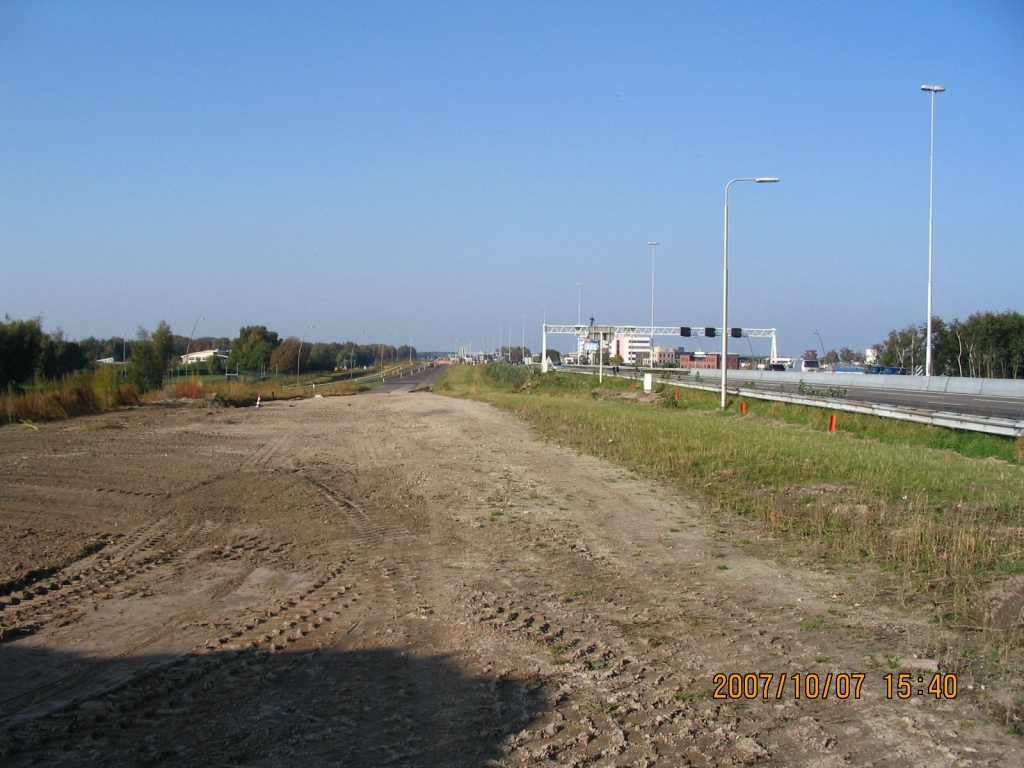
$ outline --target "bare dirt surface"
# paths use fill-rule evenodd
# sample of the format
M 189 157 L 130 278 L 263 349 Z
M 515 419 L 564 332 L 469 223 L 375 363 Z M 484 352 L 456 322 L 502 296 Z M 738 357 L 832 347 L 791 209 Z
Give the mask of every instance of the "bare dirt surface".
M 1020 741 L 986 720 L 978 695 L 961 679 L 958 699 L 887 699 L 884 677 L 896 659 L 922 651 L 929 630 L 922 622 L 854 604 L 847 581 L 739 555 L 720 526 L 711 524 L 670 490 L 534 437 L 521 422 L 486 405 L 419 392 L 281 402 L 247 410 L 168 404 L 0 433 L 0 759 L 3 765 L 359 766 L 684 765 L 888 766 L 1021 765 Z M 714 699 L 714 674 L 774 673 L 768 697 L 733 700 Z M 842 674 L 865 673 L 858 697 L 836 690 Z M 829 695 L 808 696 L 809 673 Z M 801 675 L 802 696 L 794 698 L 793 674 Z

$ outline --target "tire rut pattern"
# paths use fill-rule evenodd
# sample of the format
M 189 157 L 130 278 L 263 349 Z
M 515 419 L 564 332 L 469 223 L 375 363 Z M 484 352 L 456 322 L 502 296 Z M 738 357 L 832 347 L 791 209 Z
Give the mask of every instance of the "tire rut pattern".
M 541 610 L 535 600 L 522 595 L 477 591 L 469 595 L 467 610 L 470 620 L 522 645 L 550 655 L 550 661 L 542 662 L 553 711 L 547 722 L 510 736 L 505 745 L 516 763 L 531 764 L 538 760 L 554 760 L 569 765 L 582 766 L 612 759 L 616 764 L 651 765 L 666 757 L 691 760 L 699 757 L 732 760 L 745 764 L 770 757 L 771 752 L 761 733 L 749 732 L 727 706 L 677 693 L 698 689 L 699 666 L 687 660 L 686 647 L 645 648 L 641 640 L 621 632 L 625 626 L 599 622 L 591 614 L 584 625 L 582 617 Z M 601 642 L 593 637 L 616 637 L 613 642 Z
M 5 598 L 0 616 L 0 643 L 35 633 L 49 624 L 64 626 L 72 622 L 85 602 L 102 599 L 125 592 L 125 584 L 142 573 L 169 558 L 168 554 L 158 549 L 168 535 L 167 521 L 160 520 L 144 525 L 128 536 L 34 584 Z
M 280 683 L 280 676 L 308 661 L 319 648 L 348 639 L 371 615 L 398 616 L 399 593 L 412 592 L 421 604 L 422 596 L 412 582 L 412 568 L 404 562 L 391 563 L 376 555 L 387 545 L 402 546 L 403 541 L 416 541 L 401 518 L 377 520 L 366 508 L 317 479 L 301 473 L 302 478 L 346 513 L 348 524 L 344 544 L 349 553 L 340 564 L 329 564 L 317 575 L 263 610 L 251 609 L 245 618 L 227 626 L 217 626 L 221 633 L 187 653 L 153 663 L 119 681 L 60 704 L 55 709 L 29 717 L 13 715 L 0 724 L 0 758 L 89 737 L 81 735 L 115 724 L 119 732 L 130 734 L 138 728 L 148 730 L 192 712 L 191 702 L 202 702 L 243 685 L 260 689 Z M 168 538 L 167 525 L 149 525 L 95 567 L 97 575 L 113 571 L 112 562 L 120 566 L 119 574 L 139 573 L 158 564 L 172 563 L 190 552 L 187 548 L 151 552 Z M 260 536 L 239 533 L 226 544 L 210 548 L 212 555 L 233 561 L 257 554 L 273 555 L 286 549 L 279 543 L 265 543 Z M 284 668 L 263 676 L 251 661 L 287 653 L 291 659 Z M 358 572 L 376 575 L 361 584 L 346 576 L 346 563 L 359 562 Z M 169 542 L 176 544 L 194 534 L 209 534 L 198 524 Z M 231 678 L 228 690 L 211 681 L 220 673 Z M 152 636 L 124 653 L 138 651 L 157 638 Z M 423 603 L 424 615 L 431 610 Z
M 356 583 L 346 582 L 345 564 L 330 564 L 307 585 L 299 585 L 267 609 L 255 611 L 226 628 L 220 635 L 196 647 L 193 651 L 151 663 L 116 682 L 60 704 L 52 710 L 29 717 L 14 715 L 0 724 L 0 758 L 10 757 L 26 750 L 75 737 L 80 731 L 90 731 L 104 723 L 122 730 L 139 727 L 147 729 L 167 723 L 166 718 L 187 714 L 188 707 L 182 707 L 183 700 L 202 698 L 212 690 L 211 676 L 221 670 L 235 678 L 234 671 L 258 686 L 275 682 L 278 676 L 271 674 L 269 679 L 253 678 L 254 670 L 241 656 L 243 650 L 250 659 L 301 649 L 309 651 L 323 645 L 325 637 L 342 633 L 351 622 L 348 614 L 360 612 L 365 603 Z

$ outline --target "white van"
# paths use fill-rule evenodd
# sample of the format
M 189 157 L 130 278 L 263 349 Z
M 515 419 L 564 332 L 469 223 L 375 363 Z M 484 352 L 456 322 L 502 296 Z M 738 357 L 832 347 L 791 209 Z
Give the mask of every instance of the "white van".
M 794 364 L 794 369 L 801 372 L 819 372 L 821 369 L 818 359 L 811 359 L 809 360 L 802 360 L 798 361 L 799 365 Z

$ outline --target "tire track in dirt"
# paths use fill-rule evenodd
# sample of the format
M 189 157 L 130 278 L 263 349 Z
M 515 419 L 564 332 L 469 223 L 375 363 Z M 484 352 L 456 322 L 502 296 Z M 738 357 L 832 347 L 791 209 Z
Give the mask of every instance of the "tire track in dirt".
M 98 721 L 114 717 L 120 729 L 152 726 L 151 718 L 179 712 L 178 698 L 210 694 L 209 677 L 225 667 L 233 678 L 233 686 L 245 683 L 257 686 L 275 682 L 281 671 L 269 674 L 269 679 L 247 676 L 248 663 L 229 664 L 241 651 L 256 657 L 317 648 L 354 632 L 370 613 L 389 616 L 397 613 L 398 597 L 408 585 L 396 590 L 394 584 L 410 573 L 403 562 L 387 568 L 375 553 L 398 538 L 411 539 L 407 527 L 398 521 L 385 524 L 374 522 L 361 504 L 306 473 L 294 473 L 328 499 L 347 516 L 340 526 L 350 561 L 363 560 L 360 571 L 379 572 L 379 578 L 359 583 L 345 583 L 343 566 L 329 566 L 306 587 L 299 586 L 271 607 L 250 612 L 250 616 L 189 653 L 154 663 L 102 688 L 95 688 L 49 711 L 7 718 L 7 731 L 0 740 L 10 752 L 24 745 L 43 746 L 55 738 L 68 739 L 81 730 L 91 731 Z M 92 568 L 106 575 L 109 561 L 128 565 L 131 555 L 142 556 L 142 568 L 155 561 L 146 554 L 165 539 L 167 532 L 155 523 L 138 532 L 133 540 Z M 261 550 L 259 537 L 244 534 L 222 548 L 212 548 L 225 559 L 238 559 L 240 550 Z M 259 460 L 266 466 L 287 451 L 290 436 L 286 435 L 272 444 Z M 181 549 L 164 558 L 165 563 L 181 557 L 188 551 Z M 137 645 L 144 647 L 159 638 L 154 636 Z M 187 540 L 197 525 L 177 538 Z M 121 567 L 118 576 L 129 577 L 128 568 Z M 141 707 L 145 708 L 142 715 L 126 715 Z M 125 654 L 140 650 L 134 646 L 125 650 Z M 62 681 L 54 681 L 48 688 L 58 687 Z M 290 664 L 291 669 L 301 665 L 301 660 Z M 89 574 L 87 565 L 78 569 Z
M 167 535 L 167 521 L 161 520 L 146 524 L 117 542 L 109 544 L 100 551 L 58 571 L 53 575 L 29 585 L 4 599 L 4 610 L 0 612 L 0 643 L 35 633 L 50 623 L 69 623 L 84 601 L 104 598 L 117 586 L 133 578 L 161 560 L 162 553 L 153 552 Z

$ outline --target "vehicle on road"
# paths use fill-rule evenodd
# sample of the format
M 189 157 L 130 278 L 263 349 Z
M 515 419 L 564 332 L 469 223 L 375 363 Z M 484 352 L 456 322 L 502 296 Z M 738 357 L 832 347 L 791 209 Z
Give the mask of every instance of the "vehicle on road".
M 784 372 L 787 370 L 786 366 L 780 363 L 770 363 L 772 364 L 767 364 L 764 368 L 765 371 L 780 372 Z
M 806 359 L 798 361 L 799 365 L 794 364 L 794 369 L 803 372 L 819 372 L 821 369 L 819 361 L 815 359 Z

